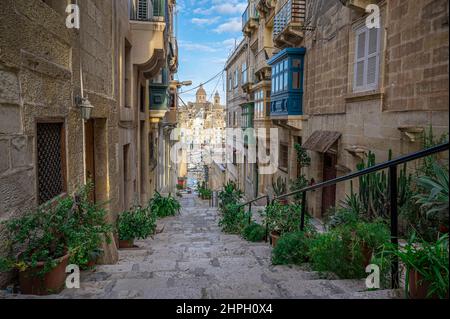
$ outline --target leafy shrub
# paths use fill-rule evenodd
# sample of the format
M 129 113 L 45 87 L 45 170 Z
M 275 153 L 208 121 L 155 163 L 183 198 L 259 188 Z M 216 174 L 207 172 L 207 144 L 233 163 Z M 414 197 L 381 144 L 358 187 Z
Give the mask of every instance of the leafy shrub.
M 0 271 L 9 271 L 15 269 L 23 271 L 29 268 L 35 268 L 40 261 L 44 264 L 43 268 L 36 275 L 43 276 L 57 266 L 59 258 L 69 253 L 71 262 L 83 267 L 97 254 L 101 253 L 99 249 L 103 238 L 109 239 L 109 233 L 112 228 L 105 222 L 106 211 L 98 206 L 88 201 L 88 194 L 91 186 L 83 186 L 73 197 L 59 198 L 53 202 L 42 205 L 36 209 L 20 217 L 11 219 L 2 223 L 8 241 L 6 247 L 9 253 L 6 257 L 0 258 Z
M 423 280 L 430 284 L 427 294 L 429 298 L 436 296 L 443 299 L 447 299 L 449 290 L 449 238 L 447 234 L 441 236 L 438 240 L 433 243 L 429 243 L 423 240 L 418 240 L 414 234 L 403 249 L 397 250 L 396 247 L 391 246 L 390 253 L 398 256 L 402 263 L 406 264 L 407 270 L 405 284 L 406 292 L 409 288 L 409 278 L 411 270 L 417 271 L 423 278 Z
M 243 238 L 251 242 L 258 242 L 263 241 L 266 235 L 266 229 L 262 226 L 255 222 L 252 222 L 252 223 L 248 225 L 243 229 L 242 234 Z
M 155 196 L 150 200 L 148 205 L 150 210 L 154 213 L 157 217 L 162 218 L 170 216 L 174 216 L 180 212 L 181 206 L 177 199 L 174 198 L 170 193 L 168 197 L 163 196 L 158 192 L 156 192 Z
M 267 206 L 264 212 L 265 219 L 265 223 L 267 223 L 269 231 L 276 232 L 280 234 L 298 231 L 300 226 L 301 205 L 284 205 L 278 202 L 275 202 Z
M 230 204 L 235 204 L 239 202 L 242 198 L 243 197 L 243 193 L 237 186 L 233 181 L 229 181 L 228 183 L 224 185 L 223 189 L 218 195 L 220 202 L 220 206 L 222 213 L 226 206 Z
M 144 208 L 140 206 L 135 206 L 132 210 L 123 212 L 119 216 L 117 224 L 118 230 L 119 240 L 125 240 L 144 239 L 153 234 L 154 234 L 156 227 L 156 212 L 149 209 L 149 207 Z
M 219 224 L 223 232 L 231 234 L 240 234 L 244 228 L 248 223 L 250 216 L 250 214 L 244 210 L 245 209 L 238 204 L 228 204 L 225 208 L 221 217 Z
M 295 264 L 301 264 L 307 262 L 309 258 L 309 246 L 310 238 L 307 233 L 298 231 L 300 232 L 288 233 L 282 235 L 278 241 L 276 246 L 273 251 L 272 256 L 272 262 L 274 265 Z
M 89 199 L 89 195 L 94 185 L 90 183 L 80 190 L 76 196 L 77 208 L 73 212 L 73 222 L 71 226 L 72 230 L 68 234 L 68 248 L 70 255 L 70 263 L 85 268 L 90 261 L 94 261 L 102 254 L 101 245 L 103 240 L 109 243 L 111 239 L 110 235 L 113 230 L 112 225 L 106 223 L 107 213 L 102 204 L 93 203 Z
M 449 173 L 447 169 L 437 163 L 433 163 L 433 176 L 419 176 L 416 181 L 421 190 L 421 192 L 414 197 L 417 203 L 426 214 L 427 219 L 436 220 L 448 227 L 449 219 Z
M 380 222 L 369 223 L 363 222 L 359 222 L 337 227 L 327 233 L 318 235 L 315 239 L 311 241 L 310 253 L 313 269 L 324 272 L 333 272 L 341 278 L 362 278 L 366 276 L 364 263 L 367 262 L 365 253 L 373 253 L 377 254 L 389 240 L 389 231 L 386 225 Z

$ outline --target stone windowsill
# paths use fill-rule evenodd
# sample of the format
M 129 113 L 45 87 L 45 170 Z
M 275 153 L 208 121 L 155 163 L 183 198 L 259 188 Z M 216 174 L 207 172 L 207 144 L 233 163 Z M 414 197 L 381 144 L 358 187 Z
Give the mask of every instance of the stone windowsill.
M 345 96 L 345 100 L 347 103 L 364 101 L 375 100 L 379 100 L 383 99 L 384 93 L 383 93 L 379 90 L 371 90 L 373 91 L 369 91 L 361 92 L 351 93 Z

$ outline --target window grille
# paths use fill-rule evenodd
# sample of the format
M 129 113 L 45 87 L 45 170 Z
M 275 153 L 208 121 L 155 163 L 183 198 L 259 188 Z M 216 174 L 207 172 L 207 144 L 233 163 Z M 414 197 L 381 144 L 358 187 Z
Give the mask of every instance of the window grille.
M 63 123 L 37 123 L 37 156 L 38 190 L 38 203 L 42 204 L 52 199 L 61 194 L 65 191 L 64 166 L 64 158 Z

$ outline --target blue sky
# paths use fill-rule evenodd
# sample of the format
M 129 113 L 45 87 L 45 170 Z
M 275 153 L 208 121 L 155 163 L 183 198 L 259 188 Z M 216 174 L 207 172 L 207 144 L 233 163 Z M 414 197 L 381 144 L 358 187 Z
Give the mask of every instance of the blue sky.
M 178 74 L 177 76 L 180 81 L 189 80 L 193 81 L 191 88 L 205 82 L 222 70 L 227 58 L 234 47 L 235 43 L 239 43 L 242 38 L 241 23 L 241 17 L 247 5 L 247 1 L 243 0 L 178 0 L 177 5 L 178 15 L 177 28 L 176 32 L 179 46 L 179 55 L 180 61 Z M 224 84 L 225 78 L 224 76 L 204 85 L 209 97 L 216 87 L 222 98 L 222 102 L 225 102 Z M 195 100 L 195 91 L 181 95 L 182 99 L 186 102 Z M 188 87 L 183 90 L 188 90 Z

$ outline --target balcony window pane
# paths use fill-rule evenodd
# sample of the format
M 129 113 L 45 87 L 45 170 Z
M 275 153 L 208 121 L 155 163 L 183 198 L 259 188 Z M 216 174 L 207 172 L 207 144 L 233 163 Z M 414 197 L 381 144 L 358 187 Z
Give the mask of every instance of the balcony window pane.
M 293 72 L 293 89 L 300 89 L 300 73 L 298 72 Z
M 294 59 L 293 62 L 293 68 L 300 68 L 301 66 L 301 60 L 299 59 Z
M 288 72 L 287 70 L 284 74 L 284 90 L 287 90 L 288 88 Z

